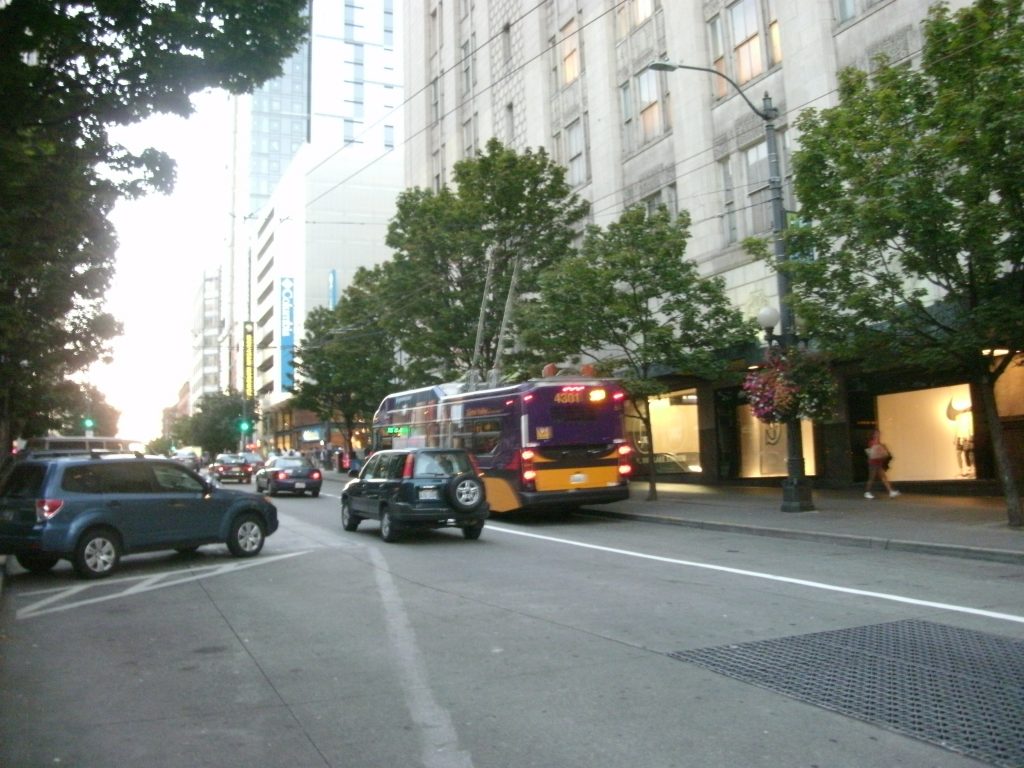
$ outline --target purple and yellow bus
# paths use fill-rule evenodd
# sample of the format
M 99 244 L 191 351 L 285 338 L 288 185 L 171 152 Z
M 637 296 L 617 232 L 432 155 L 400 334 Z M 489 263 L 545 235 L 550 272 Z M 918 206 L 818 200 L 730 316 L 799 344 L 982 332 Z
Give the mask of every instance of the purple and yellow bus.
M 392 394 L 384 399 L 373 418 L 373 448 L 428 446 L 464 448 L 473 456 L 485 480 L 488 500 L 493 512 L 575 507 L 625 500 L 629 495 L 629 479 L 632 469 L 631 448 L 625 435 L 624 420 L 625 391 L 614 380 L 552 377 L 487 390 L 463 391 L 461 385 L 442 385 Z

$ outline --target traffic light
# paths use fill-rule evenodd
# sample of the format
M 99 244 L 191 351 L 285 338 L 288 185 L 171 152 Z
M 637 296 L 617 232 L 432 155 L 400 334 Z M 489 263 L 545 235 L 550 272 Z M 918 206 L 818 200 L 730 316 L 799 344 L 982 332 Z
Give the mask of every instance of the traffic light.
M 238 429 L 241 434 L 247 434 L 251 430 L 252 426 L 248 420 L 243 418 L 238 420 Z
M 95 420 L 90 417 L 84 417 L 82 421 L 83 427 L 88 430 L 94 428 L 95 424 Z

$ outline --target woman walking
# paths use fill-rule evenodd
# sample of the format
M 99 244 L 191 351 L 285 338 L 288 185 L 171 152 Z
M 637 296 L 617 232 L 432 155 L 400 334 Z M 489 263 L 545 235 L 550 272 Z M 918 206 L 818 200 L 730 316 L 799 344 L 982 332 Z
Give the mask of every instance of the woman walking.
M 900 495 L 899 491 L 894 489 L 887 476 L 886 468 L 891 458 L 889 450 L 881 440 L 880 430 L 874 430 L 866 450 L 868 461 L 868 477 L 864 497 L 868 499 L 875 499 L 872 490 L 875 480 L 880 480 L 888 492 L 890 497 L 896 497 Z

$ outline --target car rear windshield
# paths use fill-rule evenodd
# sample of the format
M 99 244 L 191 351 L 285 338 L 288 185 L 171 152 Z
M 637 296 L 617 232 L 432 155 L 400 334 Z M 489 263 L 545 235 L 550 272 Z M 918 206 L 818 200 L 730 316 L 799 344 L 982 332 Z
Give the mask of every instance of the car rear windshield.
M 460 474 L 471 470 L 471 465 L 467 455 L 463 452 L 449 452 L 440 451 L 436 452 L 422 452 L 417 454 L 414 471 L 415 476 L 450 476 Z
M 13 466 L 8 474 L 4 477 L 0 486 L 0 496 L 11 498 L 39 498 L 42 494 L 42 490 L 46 472 L 46 466 L 42 464 L 21 463 Z

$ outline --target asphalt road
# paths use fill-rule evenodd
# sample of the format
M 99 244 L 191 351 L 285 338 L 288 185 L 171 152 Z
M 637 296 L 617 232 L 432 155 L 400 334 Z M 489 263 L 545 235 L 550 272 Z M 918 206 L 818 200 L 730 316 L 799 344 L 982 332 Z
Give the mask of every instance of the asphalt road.
M 989 764 L 887 727 L 726 675 L 669 654 L 779 640 L 787 647 L 809 634 L 911 622 L 1024 642 L 1024 571 L 1018 566 L 957 560 L 577 516 L 500 518 L 489 522 L 480 541 L 464 541 L 458 529 L 412 535 L 397 544 L 383 544 L 372 521 L 347 534 L 340 527 L 335 490 L 327 487 L 319 499 L 278 497 L 282 526 L 255 560 L 233 560 L 224 547 L 206 547 L 192 557 L 163 553 L 126 558 L 115 578 L 93 583 L 76 580 L 65 562 L 47 576 L 12 571 L 0 607 L 0 766 L 202 766 L 382 768 L 413 766 L 456 768 L 719 766 L 973 766 Z

